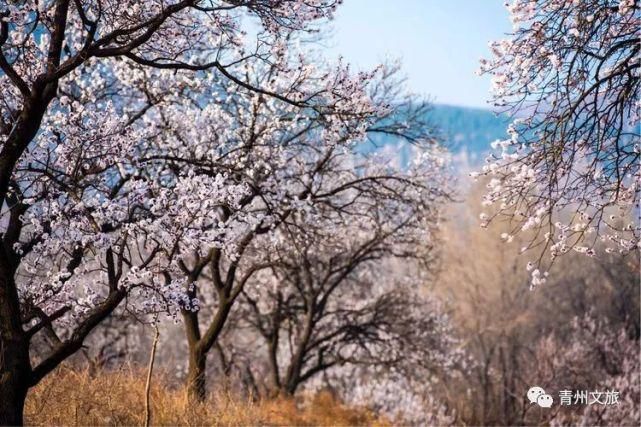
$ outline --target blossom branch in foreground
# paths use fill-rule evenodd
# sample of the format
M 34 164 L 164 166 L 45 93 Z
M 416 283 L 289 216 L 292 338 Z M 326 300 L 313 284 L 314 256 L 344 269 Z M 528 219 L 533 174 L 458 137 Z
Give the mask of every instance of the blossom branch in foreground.
M 526 231 L 532 235 L 531 242 L 521 250 L 540 249 L 540 258 L 527 267 L 532 271 L 532 286 L 545 283 L 543 271 L 560 255 L 573 250 L 593 257 L 600 248 L 608 252 L 617 251 L 623 254 L 638 248 L 641 231 L 638 221 L 640 186 L 639 100 L 640 64 L 639 2 L 635 0 L 593 0 L 587 1 L 541 0 L 533 1 L 515 0 L 508 6 L 514 25 L 514 32 L 509 39 L 491 43 L 494 58 L 482 62 L 481 71 L 492 75 L 496 107 L 511 111 L 516 117 L 508 129 L 510 139 L 492 144 L 497 153 L 490 157 L 481 174 L 490 176 L 484 204 L 493 207 L 493 212 L 481 215 L 484 223 L 494 218 L 507 218 L 509 228 L 503 236 L 508 241 L 516 233 Z

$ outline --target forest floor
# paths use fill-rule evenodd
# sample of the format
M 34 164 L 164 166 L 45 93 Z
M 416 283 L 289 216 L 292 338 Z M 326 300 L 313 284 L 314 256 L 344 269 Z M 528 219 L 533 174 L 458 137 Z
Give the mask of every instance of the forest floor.
M 329 393 L 321 393 L 304 398 L 244 399 L 227 394 L 214 394 L 204 403 L 190 404 L 185 389 L 173 389 L 163 382 L 163 375 L 156 375 L 152 381 L 151 396 L 151 425 L 220 426 L 346 426 L 366 425 L 389 426 L 390 423 L 364 408 L 349 408 L 338 401 Z M 43 380 L 39 385 L 30 391 L 25 408 L 25 421 L 27 425 L 56 426 L 141 426 L 145 424 L 145 371 L 128 369 L 91 374 L 85 370 L 75 370 L 63 367 Z

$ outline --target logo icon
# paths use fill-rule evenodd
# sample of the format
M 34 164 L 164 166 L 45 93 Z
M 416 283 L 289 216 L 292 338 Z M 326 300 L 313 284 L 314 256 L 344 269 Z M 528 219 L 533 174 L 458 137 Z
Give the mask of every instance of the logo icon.
M 552 396 L 548 394 L 540 387 L 534 386 L 529 389 L 527 393 L 527 397 L 530 402 L 535 403 L 544 408 L 549 408 L 553 405 L 553 400 Z

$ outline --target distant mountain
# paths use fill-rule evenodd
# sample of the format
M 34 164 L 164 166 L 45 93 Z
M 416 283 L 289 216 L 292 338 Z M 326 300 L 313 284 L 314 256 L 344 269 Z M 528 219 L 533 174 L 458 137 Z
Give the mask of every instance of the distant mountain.
M 498 116 L 491 111 L 478 108 L 473 108 L 436 104 L 430 112 L 430 121 L 440 129 L 441 134 L 445 140 L 445 145 L 454 153 L 466 152 L 469 156 L 478 160 L 486 153 L 490 151 L 490 143 L 497 139 L 504 139 L 508 137 L 506 131 L 509 121 L 504 115 Z
M 428 122 L 436 128 L 443 141 L 443 145 L 460 161 L 454 164 L 463 165 L 460 163 L 471 165 L 479 164 L 491 150 L 490 145 L 494 140 L 507 138 L 506 130 L 510 120 L 504 116 L 499 116 L 488 110 L 475 108 L 436 104 L 428 113 Z M 401 163 L 405 164 L 411 157 L 409 146 L 396 137 L 385 134 L 370 135 L 370 144 L 366 144 L 359 149 L 368 152 L 384 148 L 399 154 Z

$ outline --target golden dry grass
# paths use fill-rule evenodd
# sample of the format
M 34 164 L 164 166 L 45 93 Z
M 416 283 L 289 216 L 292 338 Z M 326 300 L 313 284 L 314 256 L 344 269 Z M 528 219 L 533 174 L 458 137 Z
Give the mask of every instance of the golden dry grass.
M 390 425 L 385 420 L 378 418 L 371 412 L 365 409 L 347 407 L 336 400 L 328 393 L 322 393 L 303 399 L 280 398 L 265 400 L 238 399 L 228 394 L 215 394 L 202 404 L 190 405 L 183 389 L 174 390 L 161 380 L 162 374 L 154 378 L 151 395 L 152 411 L 151 425 L 220 426 L 335 426 Z M 62 368 L 49 376 L 29 393 L 25 410 L 25 421 L 28 425 L 57 426 L 135 426 L 144 425 L 144 403 L 145 373 L 134 369 L 128 369 L 91 375 L 86 371 L 77 371 L 67 368 Z

